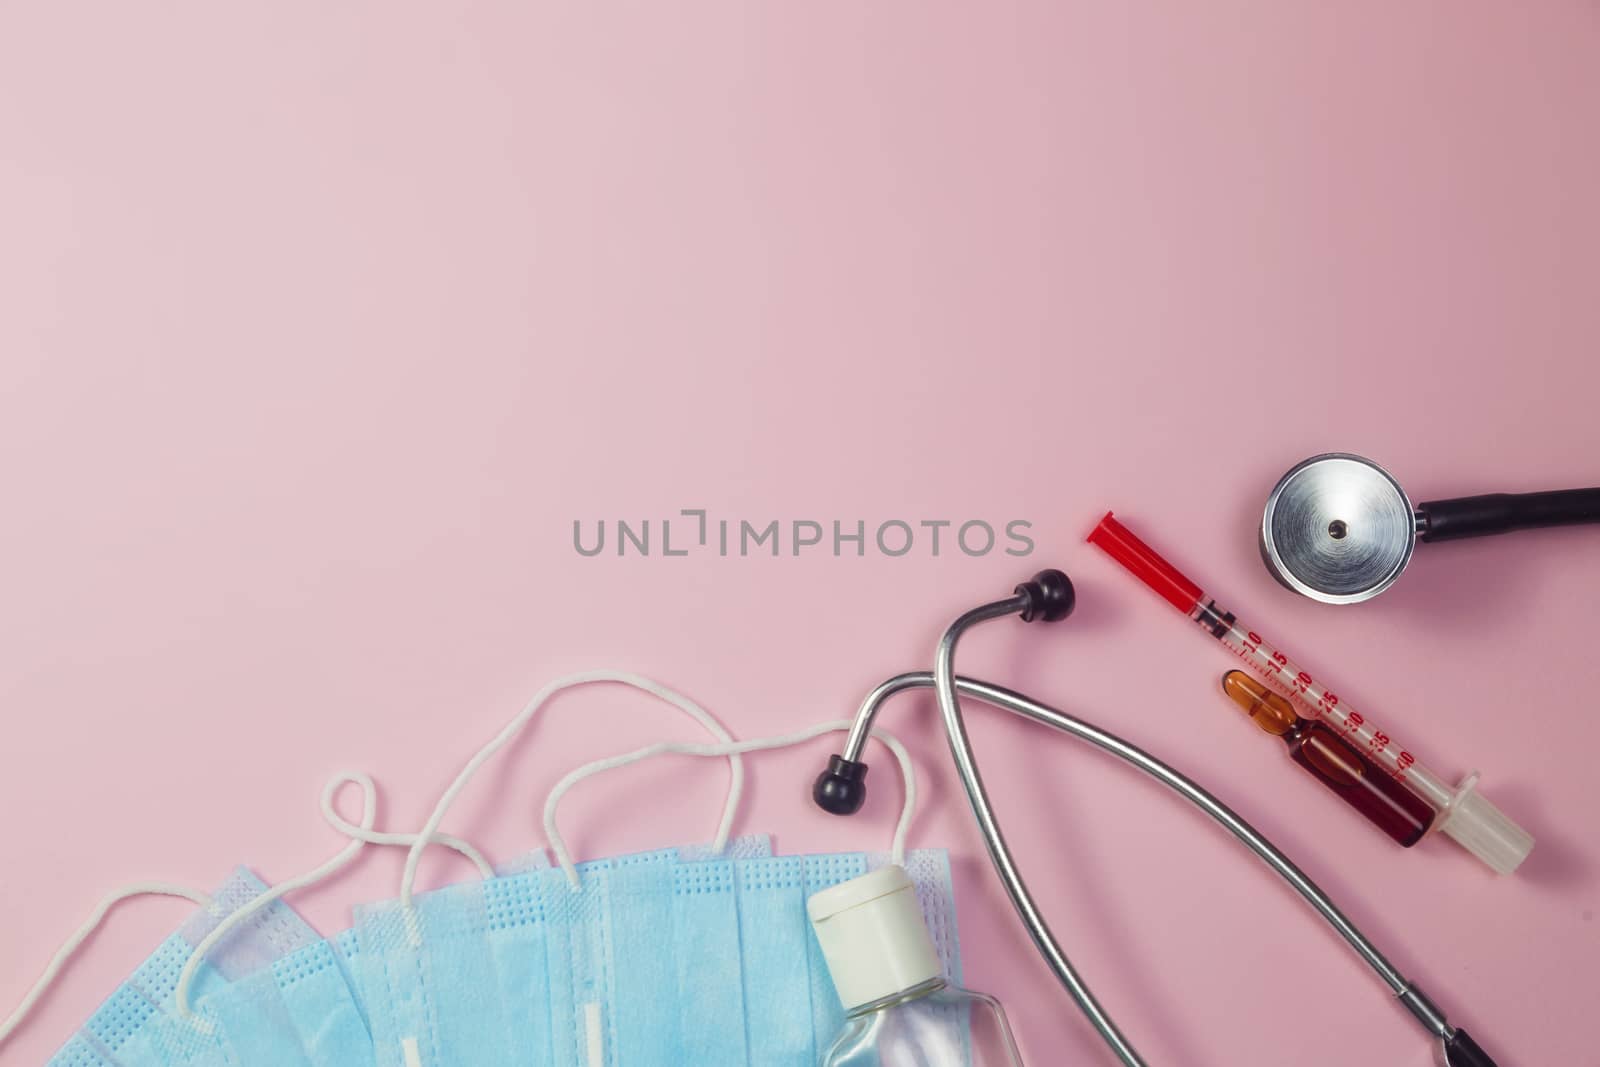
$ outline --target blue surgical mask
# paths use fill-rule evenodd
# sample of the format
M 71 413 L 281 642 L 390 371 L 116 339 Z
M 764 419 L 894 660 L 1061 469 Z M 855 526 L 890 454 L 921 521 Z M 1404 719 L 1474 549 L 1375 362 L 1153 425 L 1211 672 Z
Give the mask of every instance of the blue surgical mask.
M 725 859 L 692 859 L 714 851 L 699 847 L 634 854 L 577 866 L 578 886 L 553 871 L 544 884 L 547 914 L 574 916 L 567 941 L 550 939 L 551 1025 L 557 1064 L 570 1052 L 586 1067 L 671 1067 L 688 1062 L 745 1063 L 736 871 L 741 864 L 767 862 L 771 843 L 764 837 L 731 842 Z
M 613 916 L 609 903 L 609 863 L 589 864 L 585 881 L 563 886 L 567 875 L 538 870 L 420 896 L 413 894 L 420 845 L 408 858 L 399 901 L 360 909 L 356 923 L 361 949 L 360 982 L 372 1026 L 378 1067 L 551 1063 L 558 1067 L 594 1060 L 612 1061 L 617 1040 Z M 695 719 L 723 742 L 731 739 L 724 727 L 691 700 L 636 675 L 595 670 L 561 679 L 546 687 L 466 765 L 440 799 L 418 839 L 435 835 L 455 798 L 486 761 L 508 744 L 557 691 L 592 683 L 622 684 L 651 694 Z M 732 789 L 713 849 L 720 852 L 728 837 L 743 773 L 740 758 L 730 755 Z M 471 1003 L 459 1002 L 464 987 L 476 990 Z M 541 1025 L 546 1042 L 542 1052 L 535 1027 Z
M 48 1062 L 46 1067 L 118 1067 L 115 1063 L 104 1054 L 99 1045 L 80 1033 L 74 1035 Z
M 715 860 L 683 863 L 675 850 L 613 859 L 605 875 L 606 913 L 610 928 L 612 982 L 608 1034 L 615 1053 L 604 1061 L 636 1067 L 665 1067 L 682 1062 L 742 1062 L 742 1034 L 727 1021 L 743 1017 L 738 1012 L 743 997 L 721 1007 L 736 1014 L 708 1019 L 717 1007 L 686 993 L 702 991 L 714 1000 L 739 993 L 738 967 L 718 965 L 717 955 L 731 947 L 736 954 L 736 907 L 732 892 L 732 862 Z M 691 1034 L 706 1037 L 692 1053 L 686 1046 Z M 693 964 L 703 959 L 712 972 L 699 973 Z M 728 1039 L 738 1033 L 737 1045 Z
M 748 862 L 737 867 L 737 886 L 746 1043 L 750 1062 L 765 1067 L 813 1067 L 819 1061 L 811 1007 L 810 938 L 806 909 L 805 859 L 790 856 Z
M 536 867 L 481 882 L 463 884 L 414 897 L 410 919 L 403 902 L 394 901 L 358 908 L 356 930 L 360 957 L 354 966 L 358 996 L 367 1003 L 378 1067 L 450 1064 L 586 1065 L 592 1052 L 606 1062 L 634 1062 L 661 1045 L 662 1019 L 670 1012 L 673 1032 L 678 1032 L 677 969 L 646 977 L 649 966 L 661 966 L 665 944 L 677 929 L 686 940 L 726 939 L 737 951 L 736 910 L 730 888 L 720 915 L 707 907 L 710 896 L 687 895 L 681 909 L 674 898 L 680 870 L 710 865 L 683 862 L 677 849 L 580 864 L 577 889 L 562 871 Z M 761 838 L 736 840 L 727 851 L 742 856 L 764 855 L 771 846 Z M 723 880 L 731 878 L 731 860 L 722 860 Z
M 124 1060 L 80 1034 L 50 1067 L 126 1067 L 130 1063 L 185 1067 L 332 1067 L 391 1062 L 403 1067 L 458 1063 L 481 1067 L 675 1067 L 687 1063 L 810 1066 L 836 1026 L 840 1009 L 804 914 L 804 896 L 862 873 L 878 861 L 859 853 L 771 858 L 765 838 L 734 841 L 728 859 L 689 859 L 708 850 L 662 850 L 577 865 L 578 890 L 559 869 L 534 869 L 425 894 L 415 900 L 422 946 L 413 945 L 402 919 L 391 945 L 371 927 L 397 915 L 398 904 L 364 908 L 360 925 L 331 942 L 316 940 L 259 968 L 285 929 L 277 917 L 255 929 L 274 932 L 218 959 L 237 980 L 209 967 L 196 1001 L 202 1026 L 164 1014 L 135 1030 L 158 1037 L 159 1059 Z M 929 909 L 930 927 L 953 975 L 957 972 L 947 863 L 941 853 L 913 852 L 905 860 Z M 130 984 L 169 994 L 192 943 L 180 937 L 141 968 Z M 410 1011 L 415 1032 L 374 1044 L 371 1034 L 396 1025 Z M 460 978 L 459 996 L 445 996 L 451 974 Z M 261 891 L 252 878 L 236 896 Z M 380 986 L 366 979 L 387 972 Z M 369 1030 L 362 1004 L 376 1021 Z
M 701 859 L 713 850 L 694 847 L 628 856 L 578 867 L 581 897 L 559 872 L 527 873 L 486 882 L 489 951 L 496 962 L 503 1002 L 514 1005 L 530 1024 L 513 1028 L 514 1063 L 535 1067 L 567 1063 L 569 1054 L 586 1060 L 593 1044 L 602 1060 L 633 1064 L 744 1063 L 742 1027 L 730 1027 L 726 1020 L 743 1018 L 738 965 L 737 905 L 733 893 L 733 859 Z M 762 836 L 734 839 L 724 851 L 729 857 L 748 858 L 770 855 L 770 841 Z M 597 940 L 609 946 L 608 964 L 600 976 L 590 946 Z
M 366 1014 L 347 976 L 360 948 L 348 933 L 338 944 L 323 941 L 280 900 L 283 894 L 325 878 L 351 861 L 368 844 L 410 846 L 413 836 L 375 831 L 376 786 L 366 774 L 342 774 L 332 778 L 323 791 L 323 816 L 351 842 L 339 854 L 316 869 L 270 890 L 248 872 L 240 872 L 213 897 L 165 883 L 139 883 L 111 894 L 52 961 L 17 1013 L 0 1025 L 0 1036 L 16 1026 L 59 972 L 62 963 L 106 917 L 115 902 L 142 895 L 182 896 L 203 904 L 204 910 L 158 948 L 91 1018 L 57 1057 L 62 1062 L 103 1062 L 121 1067 L 254 1067 L 258 1064 L 316 1067 L 372 1061 Z M 360 785 L 365 801 L 359 825 L 346 821 L 334 808 L 335 793 L 349 784 Z M 475 848 L 446 834 L 430 840 L 459 852 L 487 874 L 493 871 Z
M 580 866 L 581 885 L 569 887 L 559 871 L 547 871 L 542 875 L 541 891 L 547 928 L 547 966 L 550 989 L 549 1028 L 553 1062 L 558 1065 L 575 1064 L 585 1067 L 605 1067 L 612 1063 L 616 1002 L 611 982 L 613 975 L 609 950 L 613 917 L 608 904 L 613 861 L 599 860 Z
M 224 918 L 267 888 L 251 873 L 240 868 L 213 896 L 213 906 L 197 914 L 168 939 L 109 997 L 51 1063 L 51 1067 L 64 1067 L 74 1061 L 94 1063 L 94 1057 L 124 1067 L 166 1067 L 175 1035 L 197 1030 L 197 1022 L 179 1018 L 174 1009 L 174 994 L 181 971 L 197 945 Z M 198 969 L 194 987 L 200 997 L 215 995 L 271 966 L 278 958 L 316 940 L 317 934 L 281 901 L 261 912 L 227 938 Z
M 186 1064 L 195 1067 L 250 1067 L 257 1064 L 275 1067 L 345 1067 L 372 1062 L 374 1046 L 331 944 L 320 940 L 276 961 L 269 967 L 203 999 L 201 1009 L 211 1043 L 190 1042 Z
M 311 1067 L 346 1067 L 373 1062 L 373 1051 L 370 1034 L 333 944 L 323 941 L 274 963 L 272 973 L 280 996 Z
M 355 969 L 372 1028 L 376 1063 L 381 1067 L 416 1067 L 420 1064 L 497 1064 L 510 1062 L 511 1018 L 499 993 L 497 966 L 487 944 L 488 909 L 484 883 L 463 883 L 416 897 L 410 908 L 396 901 L 360 907 L 355 915 L 360 957 Z
M 735 860 L 711 860 L 681 864 L 672 870 L 672 918 L 668 932 L 672 971 L 664 976 L 665 989 L 678 993 L 653 1007 L 660 1026 L 670 1038 L 662 1043 L 663 1053 L 647 1063 L 738 1063 L 749 1063 L 743 1023 L 745 1007 L 739 940 Z M 640 948 L 634 954 L 645 954 L 649 948 Z M 629 1048 L 642 1040 L 636 1036 Z
M 706 746 L 659 746 L 574 772 L 555 793 L 589 773 L 669 749 L 732 758 L 735 772 L 717 840 L 709 849 L 661 851 L 572 865 L 554 829 L 554 794 L 547 810 L 547 825 L 562 868 L 528 868 L 415 896 L 410 889 L 422 841 L 433 841 L 450 802 L 470 776 L 563 683 L 548 689 L 463 770 L 413 844 L 400 901 L 359 908 L 354 929 L 328 943 L 302 929 L 281 936 L 267 929 L 288 910 L 273 902 L 203 965 L 191 990 L 197 1017 L 178 1019 L 119 1000 L 65 1050 L 54 1067 L 352 1067 L 675 1067 L 687 1063 L 763 1067 L 811 1067 L 837 1027 L 839 1008 L 805 913 L 806 895 L 861 874 L 873 862 L 860 854 L 773 858 L 768 847 L 726 847 L 741 784 L 739 753 L 806 740 L 842 724 L 825 724 L 787 738 Z M 939 859 L 923 862 L 925 902 L 941 949 L 954 950 L 947 863 Z M 255 906 L 325 876 L 360 850 L 354 844 L 329 864 L 255 901 Z M 639 681 L 599 671 L 578 680 L 628 681 L 700 716 L 688 701 Z M 375 835 L 365 815 L 361 827 L 344 827 L 354 841 L 397 843 L 397 835 Z M 909 797 L 895 840 L 900 853 L 912 807 L 909 766 L 895 745 L 906 771 Z M 193 953 L 193 936 L 172 947 L 179 969 Z M 265 947 L 245 936 L 260 924 Z M 124 1058 L 144 1046 L 152 1055 Z M 916 873 L 918 853 L 905 862 Z
M 371 1029 L 368 1010 L 356 975 L 360 960 L 360 947 L 357 933 L 353 928 L 342 932 L 330 941 L 335 962 L 345 980 L 360 1020 L 370 1035 Z
M 508 1037 L 510 1061 L 524 1067 L 550 1067 L 554 1064 L 549 1036 L 550 992 L 547 961 L 548 926 L 545 921 L 541 869 L 528 869 L 495 878 L 483 884 L 487 914 L 485 936 L 488 952 L 494 966 L 500 999 L 516 1013 L 519 1021 Z

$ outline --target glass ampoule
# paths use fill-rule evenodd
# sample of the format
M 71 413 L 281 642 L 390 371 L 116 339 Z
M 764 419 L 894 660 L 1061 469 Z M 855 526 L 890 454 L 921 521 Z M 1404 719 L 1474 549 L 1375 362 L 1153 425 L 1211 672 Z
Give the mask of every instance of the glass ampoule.
M 1003 1009 L 994 997 L 954 986 L 946 981 L 910 877 L 900 866 L 889 866 L 819 893 L 808 899 L 808 911 L 847 1016 L 844 1026 L 824 1056 L 823 1067 L 1024 1067 Z
M 1369 760 L 1325 722 L 1298 717 L 1290 702 L 1240 670 L 1226 673 L 1221 686 L 1231 700 L 1246 711 L 1258 727 L 1284 741 L 1293 760 L 1404 847 L 1410 847 L 1423 838 L 1437 814 L 1433 806 Z

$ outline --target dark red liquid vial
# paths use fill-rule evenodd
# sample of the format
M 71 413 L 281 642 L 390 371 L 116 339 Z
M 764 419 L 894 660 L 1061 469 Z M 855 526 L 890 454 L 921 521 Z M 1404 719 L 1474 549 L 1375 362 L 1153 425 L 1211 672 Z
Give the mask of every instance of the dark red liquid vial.
M 1300 718 L 1287 701 L 1240 671 L 1232 670 L 1223 679 L 1223 689 L 1234 702 L 1244 708 L 1259 727 L 1285 741 L 1292 759 L 1405 848 L 1413 845 L 1423 837 L 1437 814 L 1430 804 L 1365 757 L 1323 722 Z

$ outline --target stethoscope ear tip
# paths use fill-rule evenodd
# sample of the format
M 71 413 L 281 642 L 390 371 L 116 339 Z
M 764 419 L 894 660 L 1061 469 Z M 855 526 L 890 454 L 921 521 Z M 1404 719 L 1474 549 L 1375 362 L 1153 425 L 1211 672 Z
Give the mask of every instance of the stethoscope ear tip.
M 1060 621 L 1070 615 L 1075 606 L 1075 591 L 1070 579 L 1063 571 L 1056 569 L 1046 569 L 1038 572 L 1030 580 L 1015 587 L 1014 594 L 1028 598 L 1028 603 L 1019 614 L 1025 623 L 1040 620 L 1048 622 Z
M 854 814 L 860 810 L 866 800 L 865 779 L 868 767 L 865 763 L 847 759 L 839 754 L 830 758 L 828 767 L 815 781 L 811 795 L 818 807 L 831 814 L 845 816 Z

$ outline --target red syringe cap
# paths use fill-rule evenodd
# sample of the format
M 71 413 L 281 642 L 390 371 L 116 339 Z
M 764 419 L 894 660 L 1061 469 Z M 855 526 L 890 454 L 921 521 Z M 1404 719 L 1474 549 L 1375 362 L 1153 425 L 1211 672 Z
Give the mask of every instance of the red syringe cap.
M 1098 546 L 1184 614 L 1191 612 L 1203 594 L 1201 589 L 1114 518 L 1113 513 L 1108 511 L 1087 538 L 1088 542 Z

